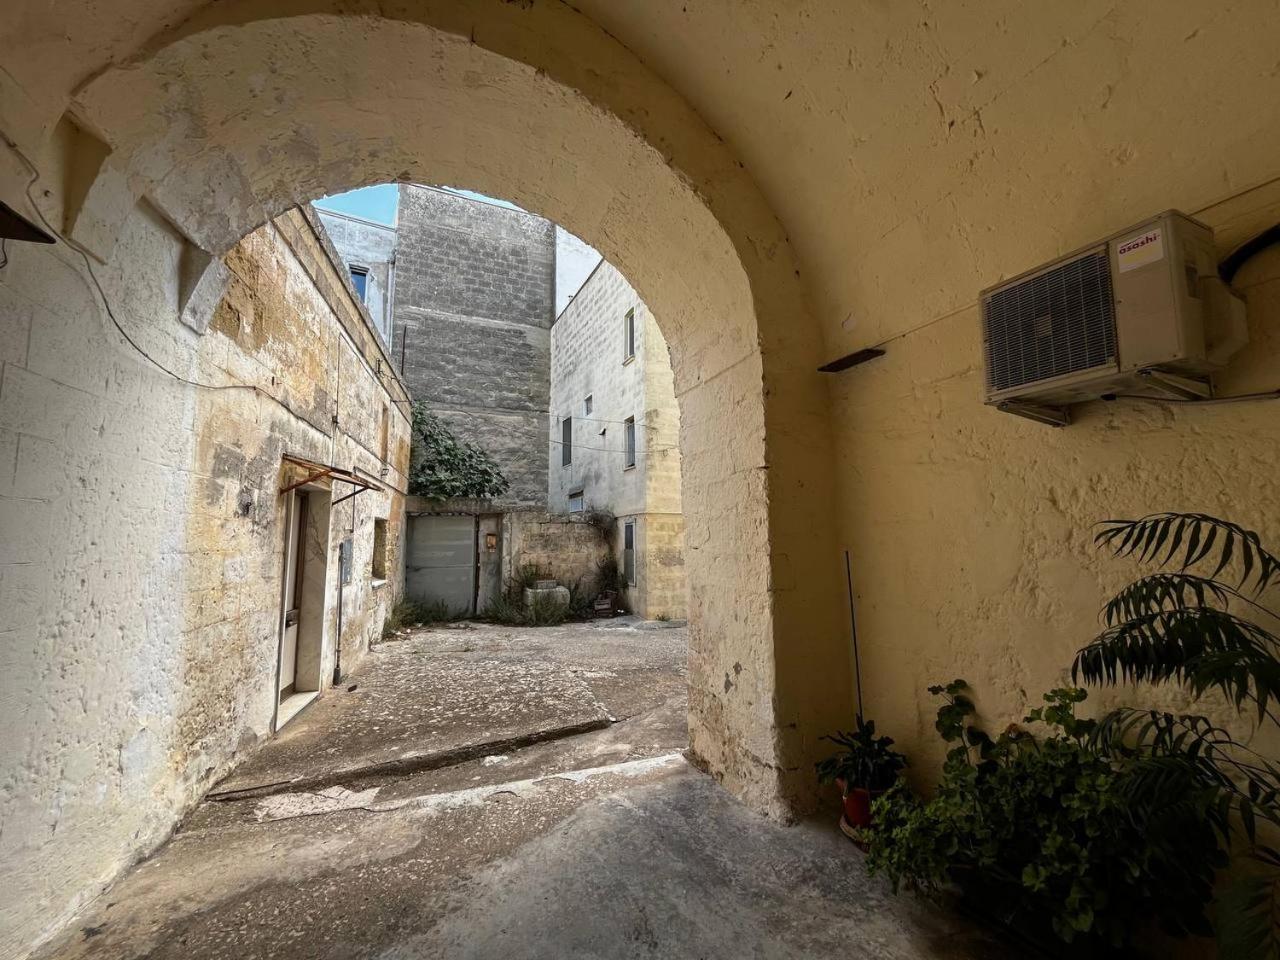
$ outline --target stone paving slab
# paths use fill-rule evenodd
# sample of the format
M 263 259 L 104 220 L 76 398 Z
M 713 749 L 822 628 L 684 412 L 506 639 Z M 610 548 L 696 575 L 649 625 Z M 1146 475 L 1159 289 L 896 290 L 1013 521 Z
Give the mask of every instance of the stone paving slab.
M 885 881 L 867 876 L 861 855 L 829 821 L 786 828 L 752 814 L 676 755 L 592 770 L 548 771 L 543 777 L 322 813 L 261 821 L 256 816 L 211 829 L 180 831 L 164 849 L 116 885 L 75 928 L 39 956 L 43 960 L 640 960 L 675 958 L 781 960 L 835 956 L 881 960 L 1026 960 L 981 929 L 937 904 L 891 894 Z M 215 805 L 259 808 L 268 798 Z
M 214 789 L 211 800 L 341 784 L 357 777 L 428 769 L 608 726 L 612 718 L 582 677 L 562 663 L 515 648 L 470 651 L 465 644 L 443 653 L 430 635 L 417 635 L 375 648 L 345 684 L 320 699 Z
M 752 814 L 684 760 L 683 648 L 680 632 L 574 626 L 526 632 L 486 628 L 426 631 L 380 649 L 356 679 L 358 691 L 327 696 L 289 732 L 271 764 L 257 768 L 269 777 L 308 756 L 322 756 L 331 770 L 353 757 L 378 757 L 367 738 L 395 740 L 397 757 L 418 743 L 453 743 L 439 725 L 465 723 L 475 737 L 564 716 L 565 708 L 590 717 L 592 703 L 625 704 L 618 723 L 588 734 L 407 775 L 355 777 L 345 785 L 303 788 L 200 805 L 166 845 L 120 880 L 39 955 L 40 960 L 515 960 L 628 960 L 659 957 L 729 960 L 839 956 L 897 960 L 1007 960 L 1018 957 L 972 924 L 932 904 L 890 895 L 885 882 L 866 876 L 861 854 L 835 829 L 833 816 L 788 829 Z M 428 701 L 405 704 L 404 688 L 433 694 Z M 418 732 L 402 737 L 402 720 Z

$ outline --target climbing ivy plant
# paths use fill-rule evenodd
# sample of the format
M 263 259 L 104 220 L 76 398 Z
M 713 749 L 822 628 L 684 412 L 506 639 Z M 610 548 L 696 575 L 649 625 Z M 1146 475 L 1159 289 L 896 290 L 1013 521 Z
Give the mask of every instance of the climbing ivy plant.
M 477 445 L 457 438 L 438 417 L 432 414 L 422 403 L 413 405 L 409 489 L 410 494 L 436 500 L 459 498 L 487 499 L 500 496 L 508 490 L 510 483 L 493 459 Z

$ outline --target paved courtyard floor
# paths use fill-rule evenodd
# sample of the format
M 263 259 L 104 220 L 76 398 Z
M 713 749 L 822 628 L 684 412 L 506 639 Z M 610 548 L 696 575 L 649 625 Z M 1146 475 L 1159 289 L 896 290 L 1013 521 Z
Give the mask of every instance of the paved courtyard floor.
M 386 958 L 790 958 L 811 957 L 985 960 L 1012 956 L 971 924 L 937 907 L 892 894 L 865 874 L 860 855 L 827 820 L 785 828 L 755 816 L 685 761 L 685 629 L 603 621 L 555 628 L 517 629 L 474 624 L 415 631 L 375 649 L 347 685 L 322 698 L 214 790 L 163 848 L 116 883 L 43 958 L 185 958 Z

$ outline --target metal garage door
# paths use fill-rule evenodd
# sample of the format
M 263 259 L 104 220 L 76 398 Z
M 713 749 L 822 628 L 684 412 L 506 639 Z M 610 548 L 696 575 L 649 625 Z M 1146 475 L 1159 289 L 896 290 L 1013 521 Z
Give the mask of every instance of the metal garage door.
M 451 615 L 473 615 L 476 590 L 476 547 L 475 518 L 470 516 L 410 516 L 409 521 L 408 549 L 406 559 L 406 594 L 409 599 L 429 603 L 443 601 Z

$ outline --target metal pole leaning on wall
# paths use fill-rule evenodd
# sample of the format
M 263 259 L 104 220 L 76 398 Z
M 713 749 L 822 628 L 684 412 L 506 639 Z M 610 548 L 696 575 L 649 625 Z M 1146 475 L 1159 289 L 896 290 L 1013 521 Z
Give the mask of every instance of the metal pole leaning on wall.
M 846 565 L 846 578 L 850 616 L 852 649 L 857 699 L 856 717 L 860 725 L 863 717 L 863 699 L 861 683 L 859 650 L 856 623 L 856 616 L 854 596 L 851 579 L 851 564 L 849 551 L 847 549 L 844 553 Z

